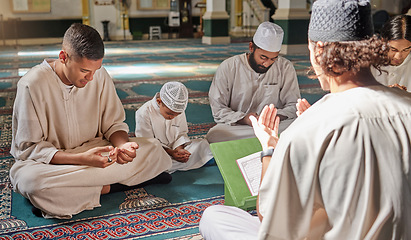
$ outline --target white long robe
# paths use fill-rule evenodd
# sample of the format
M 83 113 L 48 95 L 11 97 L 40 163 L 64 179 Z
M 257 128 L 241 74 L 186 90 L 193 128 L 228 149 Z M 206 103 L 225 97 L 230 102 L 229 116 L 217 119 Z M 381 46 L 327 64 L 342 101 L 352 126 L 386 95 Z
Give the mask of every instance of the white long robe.
M 328 94 L 305 111 L 281 136 L 260 186 L 259 195 L 259 209 L 263 217 L 261 225 L 257 218 L 238 208 L 227 206 L 211 206 L 205 210 L 199 225 L 199 230 L 205 240 L 256 239 L 266 239 L 270 240 L 285 239 L 289 240 L 303 239 L 314 234 L 309 231 L 313 210 L 323 207 L 327 213 L 330 228 L 321 233 L 325 236 L 312 239 L 411 239 L 411 144 L 411 95 L 402 90 L 388 88 L 381 85 L 369 88 L 357 88 L 338 93 Z
M 10 179 L 14 189 L 32 202 L 34 206 L 42 210 L 45 217 L 68 218 L 84 210 L 100 206 L 99 200 L 102 186 L 114 183 L 121 183 L 127 185 L 135 185 L 150 179 L 171 167 L 171 162 L 167 155 L 162 152 L 161 145 L 153 139 L 132 139 L 139 144 L 137 155 L 133 162 L 123 165 L 115 163 L 107 168 L 99 168 L 84 166 L 49 164 L 54 155 L 58 151 L 64 151 L 76 153 L 83 152 L 93 147 L 110 145 L 107 140 L 116 131 L 128 131 L 128 126 L 124 123 L 125 115 L 123 107 L 116 93 L 112 79 L 103 67 L 95 72 L 94 79 L 83 88 L 73 87 L 70 92 L 45 60 L 42 64 L 35 66 L 24 76 L 19 80 L 13 112 L 13 134 L 11 152 L 16 161 L 10 170 Z
M 307 236 L 313 209 L 319 207 L 325 207 L 331 228 L 322 239 L 411 239 L 411 173 L 410 169 L 411 163 L 411 95 L 404 91 L 379 85 L 367 88 L 355 88 L 339 93 L 328 94 L 303 113 L 281 136 L 261 185 L 259 194 L 260 212 L 264 216 L 259 234 L 259 239 L 302 239 Z
M 210 130 L 206 138 L 210 143 L 216 142 L 255 137 L 252 127 L 247 125 L 239 125 L 235 123 L 245 117 L 248 113 L 255 112 L 259 115 L 265 105 L 274 104 L 278 109 L 278 114 L 285 116 L 288 118 L 280 123 L 280 133 L 296 118 L 296 104 L 300 94 L 296 73 L 292 63 L 288 60 L 280 56 L 278 58 L 267 72 L 263 74 L 256 73 L 250 66 L 247 59 L 246 53 L 234 56 L 223 61 L 217 70 L 209 90 L 209 99 L 214 119 L 217 125 Z
M 387 71 L 385 72 L 381 72 L 381 75 L 378 70 L 372 67 L 371 70 L 372 74 L 373 74 L 377 81 L 384 85 L 389 86 L 389 85 L 398 84 L 406 87 L 408 92 L 411 92 L 411 54 L 409 54 L 402 64 L 398 66 L 387 66 L 381 67 L 381 69 Z
M 191 153 L 189 160 L 185 163 L 179 162 L 175 160 L 172 160 L 173 164 L 169 171 L 170 173 L 178 170 L 182 171 L 199 168 L 213 158 L 208 142 L 204 139 L 196 139 L 190 140 L 188 136 L 188 129 L 185 112 L 183 112 L 171 120 L 166 119 L 161 115 L 159 106 L 156 100 L 159 94 L 155 94 L 157 95 L 151 100 L 147 102 L 137 110 L 135 115 L 136 121 L 135 133 L 137 137 L 157 138 L 164 148 L 174 149 L 179 146 L 186 145 L 185 149 Z

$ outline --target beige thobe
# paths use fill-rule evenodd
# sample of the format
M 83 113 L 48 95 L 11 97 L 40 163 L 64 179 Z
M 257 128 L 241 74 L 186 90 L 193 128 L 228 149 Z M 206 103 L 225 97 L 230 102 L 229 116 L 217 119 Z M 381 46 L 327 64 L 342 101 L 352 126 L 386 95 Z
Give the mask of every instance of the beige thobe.
M 264 217 L 260 228 L 259 239 L 302 239 L 308 235 L 313 209 L 324 208 L 327 213 L 330 227 L 324 234 L 323 239 L 411 239 L 411 159 L 411 95 L 399 89 L 393 89 L 379 85 L 373 87 L 352 89 L 339 93 L 328 94 L 303 113 L 281 136 L 261 185 L 259 195 L 260 212 Z
M 178 170 L 183 171 L 199 168 L 209 161 L 213 157 L 208 142 L 204 139 L 196 139 L 190 140 L 188 136 L 188 129 L 185 112 L 183 112 L 171 120 L 166 119 L 161 115 L 159 106 L 156 101 L 159 94 L 157 93 L 153 99 L 147 102 L 137 110 L 135 115 L 136 121 L 136 126 L 135 131 L 136 137 L 146 137 L 158 139 L 164 148 L 174 149 L 182 145 L 185 145 L 185 149 L 191 153 L 189 160 L 185 163 L 174 160 L 172 166 L 169 170 L 170 173 Z
M 296 73 L 292 63 L 288 60 L 280 56 L 278 58 L 267 72 L 263 74 L 256 73 L 250 66 L 247 59 L 246 53 L 234 56 L 222 62 L 217 70 L 209 90 L 209 98 L 213 116 L 217 125 L 211 129 L 207 135 L 208 142 L 215 142 L 246 138 L 255 137 L 252 127 L 245 125 L 239 125 L 235 123 L 245 117 L 248 113 L 255 112 L 259 115 L 265 105 L 274 104 L 278 110 L 278 114 L 285 116 L 289 119 L 280 122 L 280 132 L 284 130 L 296 117 L 296 104 L 300 94 Z
M 103 185 L 118 183 L 133 185 L 149 180 L 169 168 L 172 164 L 167 155 L 163 153 L 161 146 L 153 139 L 134 139 L 140 146 L 133 162 L 123 165 L 115 163 L 107 168 L 98 168 L 86 166 L 60 165 L 49 164 L 54 155 L 58 151 L 65 151 L 79 153 L 97 146 L 105 146 L 110 143 L 106 140 L 116 131 L 128 131 L 128 126 L 124 123 L 125 115 L 123 107 L 116 93 L 112 79 L 103 67 L 95 72 L 94 79 L 83 88 L 73 87 L 70 92 L 61 81 L 46 61 L 42 63 L 34 67 L 24 76 L 19 80 L 13 112 L 13 133 L 11 153 L 16 160 L 10 171 L 10 178 L 15 190 L 31 201 L 33 205 L 42 210 L 45 217 L 68 218 L 84 210 L 100 206 L 99 201 L 100 193 Z

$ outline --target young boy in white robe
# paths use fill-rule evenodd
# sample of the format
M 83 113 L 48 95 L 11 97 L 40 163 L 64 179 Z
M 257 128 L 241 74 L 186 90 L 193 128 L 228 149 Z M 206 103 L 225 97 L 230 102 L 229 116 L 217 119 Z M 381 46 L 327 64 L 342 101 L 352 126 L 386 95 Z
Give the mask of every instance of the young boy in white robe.
M 167 153 L 173 161 L 172 167 L 167 171 L 170 173 L 177 171 L 184 171 L 199 168 L 205 164 L 213 158 L 212 154 L 209 147 L 209 143 L 204 139 L 198 139 L 190 140 L 188 136 L 188 129 L 185 112 L 188 101 L 188 91 L 184 84 L 177 82 L 167 82 L 162 87 L 159 93 L 156 93 L 153 99 L 147 102 L 137 110 L 135 116 L 136 120 L 135 137 L 150 137 L 158 139 Z

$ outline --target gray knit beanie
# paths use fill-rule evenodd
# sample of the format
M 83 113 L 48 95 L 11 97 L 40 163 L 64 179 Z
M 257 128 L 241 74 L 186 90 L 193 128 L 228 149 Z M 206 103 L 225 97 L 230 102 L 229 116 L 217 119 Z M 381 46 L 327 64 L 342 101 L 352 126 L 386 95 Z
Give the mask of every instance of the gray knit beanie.
M 316 0 L 312 7 L 312 12 L 309 26 L 308 35 L 309 39 L 316 41 L 330 42 L 349 41 L 353 41 L 366 39 L 372 37 L 373 33 L 373 27 L 371 15 L 371 7 L 368 0 Z

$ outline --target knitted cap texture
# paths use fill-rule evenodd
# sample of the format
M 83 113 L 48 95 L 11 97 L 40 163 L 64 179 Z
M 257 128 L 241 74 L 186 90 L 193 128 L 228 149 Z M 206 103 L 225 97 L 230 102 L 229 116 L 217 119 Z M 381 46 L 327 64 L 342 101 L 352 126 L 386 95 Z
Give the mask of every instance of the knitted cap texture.
M 373 27 L 371 15 L 371 7 L 368 0 L 316 0 L 312 7 L 312 12 L 309 26 L 308 37 L 314 41 L 332 42 L 347 41 L 356 41 L 370 38 L 373 34 Z
M 162 102 L 171 110 L 178 113 L 185 111 L 188 101 L 188 91 L 186 87 L 182 83 L 178 82 L 166 82 L 162 87 L 160 91 L 160 97 Z
M 283 29 L 278 25 L 270 22 L 262 22 L 258 27 L 253 37 L 253 42 L 260 48 L 267 51 L 272 52 L 280 52 L 284 34 L 284 33 Z

